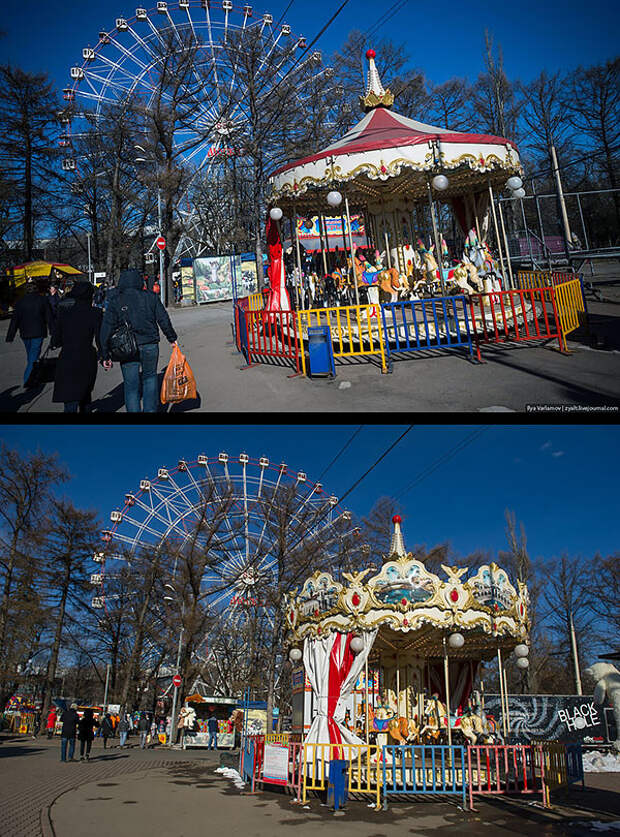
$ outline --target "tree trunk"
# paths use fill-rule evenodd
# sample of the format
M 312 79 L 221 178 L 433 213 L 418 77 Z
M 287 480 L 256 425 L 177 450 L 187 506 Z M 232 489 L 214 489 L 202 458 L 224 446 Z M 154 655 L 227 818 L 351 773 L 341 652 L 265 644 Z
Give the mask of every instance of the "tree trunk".
M 24 183 L 25 192 L 24 197 L 24 229 L 23 233 L 24 237 L 25 259 L 26 262 L 31 261 L 33 257 L 33 231 L 32 200 L 32 150 L 30 141 L 27 139 L 25 147 L 25 160 Z
M 51 657 L 48 664 L 45 685 L 44 701 L 42 707 L 41 715 L 42 719 L 46 718 L 47 713 L 50 705 L 55 681 L 58 658 L 64 623 L 66 604 L 70 580 L 70 572 L 69 565 L 67 565 L 64 578 L 63 583 L 54 640 Z

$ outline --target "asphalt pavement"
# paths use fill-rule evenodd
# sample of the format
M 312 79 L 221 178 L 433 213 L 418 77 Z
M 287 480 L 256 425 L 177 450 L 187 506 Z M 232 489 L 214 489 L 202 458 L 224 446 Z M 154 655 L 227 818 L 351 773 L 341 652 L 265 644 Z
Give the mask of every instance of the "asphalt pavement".
M 197 837 L 227 835 L 266 837 L 283 834 L 294 825 L 296 837 L 314 837 L 318 828 L 323 837 L 390 837 L 444 835 L 462 837 L 513 835 L 585 837 L 606 830 L 613 833 L 611 823 L 620 821 L 620 776 L 616 774 L 587 775 L 587 789 L 573 788 L 563 795 L 555 791 L 552 810 L 545 810 L 537 797 L 476 799 L 474 812 L 464 812 L 456 800 L 390 801 L 388 811 L 376 811 L 366 798 L 348 801 L 344 812 L 336 813 L 313 794 L 304 807 L 278 788 L 250 794 L 216 772 L 221 754 L 196 749 L 184 751 L 159 748 L 143 751 L 134 745 L 126 750 L 114 748 L 104 751 L 100 740 L 95 741 L 90 762 L 59 762 L 60 741 L 1 734 L 0 745 L 0 837 Z
M 528 405 L 540 405 L 541 413 L 578 416 L 585 421 L 616 415 L 620 404 L 620 301 L 590 302 L 590 329 L 571 334 L 569 356 L 558 352 L 556 339 L 547 345 L 518 344 L 486 348 L 484 364 L 472 363 L 464 353 L 422 352 L 395 362 L 392 374 L 382 374 L 376 360 L 354 359 L 336 364 L 336 379 L 293 377 L 295 370 L 287 366 L 262 364 L 248 367 L 232 340 L 232 305 L 227 302 L 189 308 L 172 308 L 170 316 L 197 381 L 198 399 L 162 408 L 162 412 L 226 412 L 245 417 L 250 413 L 374 413 L 379 420 L 391 419 L 394 413 L 525 412 Z M 52 402 L 53 384 L 26 391 L 20 386 L 25 364 L 25 350 L 19 337 L 11 344 L 4 342 L 9 320 L 0 321 L 0 411 L 7 413 L 62 412 L 63 405 Z M 122 377 L 117 363 L 108 373 L 100 367 L 93 396 L 95 414 L 124 412 Z M 165 338 L 160 345 L 160 379 L 170 358 L 170 348 Z

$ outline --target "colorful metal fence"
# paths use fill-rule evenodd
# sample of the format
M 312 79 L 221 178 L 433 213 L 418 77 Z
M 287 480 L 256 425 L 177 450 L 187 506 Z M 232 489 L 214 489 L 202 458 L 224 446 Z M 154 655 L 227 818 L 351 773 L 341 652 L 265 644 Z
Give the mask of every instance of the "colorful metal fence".
M 251 365 L 253 360 L 259 360 L 263 358 L 272 358 L 293 361 L 298 373 L 300 369 L 299 360 L 300 355 L 297 331 L 297 319 L 294 312 L 260 310 L 256 311 L 249 310 L 240 314 L 245 320 L 247 347 L 247 362 Z M 239 326 L 242 332 L 242 325 L 240 321 Z M 243 343 L 243 333 L 240 339 Z
M 300 341 L 300 351 L 302 358 L 302 371 L 306 375 L 306 361 L 303 349 L 303 339 L 307 332 L 308 327 L 326 325 L 330 327 L 334 358 L 380 356 L 382 372 L 387 372 L 383 330 L 378 305 L 357 305 L 339 307 L 308 309 L 298 311 L 298 330 Z
M 386 809 L 388 795 L 409 796 L 432 795 L 457 795 L 461 797 L 464 810 L 466 806 L 467 777 L 464 746 L 424 745 L 385 745 L 382 750 L 383 798 L 383 805 Z
M 388 360 L 388 366 L 391 367 L 393 354 L 433 349 L 454 349 L 466 347 L 473 358 L 473 348 L 466 299 L 463 295 L 392 303 L 380 306 L 385 339 L 385 348 Z
M 303 774 L 302 791 L 302 801 L 306 803 L 308 791 L 326 790 L 328 780 L 329 762 L 334 759 L 344 759 L 349 761 L 348 780 L 348 792 L 373 795 L 376 799 L 376 807 L 380 806 L 381 781 L 377 762 L 380 758 L 380 749 L 377 745 L 363 744 L 358 745 L 338 744 L 303 743 L 302 770 Z
M 532 288 L 525 290 L 512 290 L 472 295 L 469 300 L 470 325 L 478 354 L 480 360 L 479 344 L 557 339 L 562 351 L 562 340 L 553 288 Z
M 467 749 L 467 766 L 468 774 L 469 806 L 473 811 L 473 795 L 492 795 L 512 793 L 526 794 L 537 793 L 544 793 L 546 773 L 542 759 L 539 745 L 469 745 Z
M 553 293 L 555 300 L 554 305 L 557 309 L 561 338 L 564 344 L 564 350 L 567 351 L 566 336 L 580 326 L 586 313 L 585 300 L 579 278 L 554 285 Z

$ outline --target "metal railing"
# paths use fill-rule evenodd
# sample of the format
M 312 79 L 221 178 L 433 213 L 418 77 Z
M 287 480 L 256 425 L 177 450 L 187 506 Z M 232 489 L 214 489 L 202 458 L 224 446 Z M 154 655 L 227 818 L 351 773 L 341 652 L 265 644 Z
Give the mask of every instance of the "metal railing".
M 380 355 L 382 372 L 387 372 L 383 332 L 378 305 L 354 305 L 348 306 L 299 310 L 297 314 L 298 318 L 298 332 L 301 346 L 302 366 L 303 374 L 306 375 L 306 364 L 303 340 L 309 327 L 325 325 L 330 327 L 334 358 L 359 357 Z

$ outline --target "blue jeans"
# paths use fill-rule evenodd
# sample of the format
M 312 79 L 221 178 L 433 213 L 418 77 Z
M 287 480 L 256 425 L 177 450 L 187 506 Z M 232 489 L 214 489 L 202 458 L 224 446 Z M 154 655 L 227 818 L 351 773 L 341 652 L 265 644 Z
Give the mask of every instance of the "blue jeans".
M 61 740 L 61 761 L 67 761 L 67 743 L 69 747 L 69 759 L 73 759 L 74 755 L 75 747 L 75 737 L 67 738 L 63 737 Z
M 127 740 L 128 732 L 126 731 L 119 731 L 120 745 L 123 748 Z
M 209 732 L 209 740 L 208 749 L 217 749 L 217 733 L 213 732 Z
M 139 346 L 140 360 L 121 364 L 121 369 L 124 382 L 125 403 L 127 412 L 157 412 L 159 402 L 157 380 L 157 367 L 159 351 L 158 342 Z M 143 408 L 141 411 L 140 400 L 140 384 L 142 384 L 142 392 Z
M 39 358 L 44 338 L 39 337 L 37 338 L 30 338 L 28 339 L 22 338 L 26 350 L 27 358 L 27 363 L 23 381 L 25 385 L 32 371 L 35 362 Z

